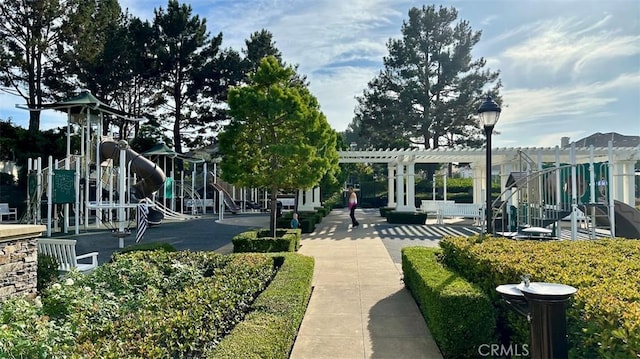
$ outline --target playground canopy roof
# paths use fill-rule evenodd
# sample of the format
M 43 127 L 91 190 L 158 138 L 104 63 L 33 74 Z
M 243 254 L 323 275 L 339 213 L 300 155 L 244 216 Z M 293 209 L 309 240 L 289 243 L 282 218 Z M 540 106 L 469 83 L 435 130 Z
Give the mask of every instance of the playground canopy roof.
M 72 98 L 66 100 L 48 104 L 43 104 L 38 108 L 27 108 L 32 111 L 35 110 L 52 109 L 67 113 L 74 115 L 85 114 L 89 110 L 105 113 L 130 121 L 139 121 L 143 120 L 133 115 L 121 110 L 109 106 L 97 98 L 87 90 L 82 90 L 80 94 Z
M 205 160 L 192 157 L 182 154 L 178 153 L 172 149 L 168 147 L 165 143 L 159 143 L 143 153 L 143 155 L 148 156 L 166 156 L 172 159 L 177 158 L 187 162 L 196 163 L 200 163 Z

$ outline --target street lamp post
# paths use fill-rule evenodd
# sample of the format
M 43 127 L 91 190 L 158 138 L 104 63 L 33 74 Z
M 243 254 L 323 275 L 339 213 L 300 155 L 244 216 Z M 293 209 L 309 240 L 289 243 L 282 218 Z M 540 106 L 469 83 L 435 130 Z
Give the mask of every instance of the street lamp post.
M 478 107 L 477 112 L 484 129 L 487 141 L 486 148 L 486 216 L 485 214 L 486 222 L 486 233 L 493 233 L 492 212 L 491 187 L 491 170 L 492 166 L 491 157 L 491 138 L 493 130 L 499 118 L 501 111 L 500 107 L 489 95 L 484 102 Z

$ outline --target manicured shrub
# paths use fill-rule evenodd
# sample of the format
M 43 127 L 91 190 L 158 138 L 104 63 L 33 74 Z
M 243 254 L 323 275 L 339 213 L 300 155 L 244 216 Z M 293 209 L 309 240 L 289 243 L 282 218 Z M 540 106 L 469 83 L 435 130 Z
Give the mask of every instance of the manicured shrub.
M 0 358 L 44 358 L 63 357 L 57 348 L 74 345 L 75 339 L 71 323 L 56 321 L 47 316 L 42 315 L 42 304 L 39 297 L 35 299 L 28 299 L 24 297 L 11 297 L 0 303 Z
M 0 303 L 0 358 L 35 357 L 116 358 L 185 358 L 202 357 L 205 351 L 215 347 L 248 313 L 255 299 L 266 287 L 275 274 L 274 257 L 258 254 L 244 254 L 224 256 L 209 252 L 179 252 L 143 251 L 118 255 L 113 262 L 102 265 L 86 276 L 72 270 L 62 282 L 52 284 L 43 292 L 41 304 L 21 302 Z
M 37 259 L 37 291 L 39 292 L 43 290 L 44 288 L 57 279 L 59 274 L 58 269 L 58 264 L 57 260 L 53 257 L 48 255 L 38 254 Z
M 404 212 L 388 211 L 386 217 L 388 223 L 397 224 L 425 224 L 427 219 L 427 213 L 408 212 Z
M 328 215 L 329 211 L 326 207 L 317 207 L 313 208 L 323 217 L 326 217 Z
M 478 348 L 481 344 L 495 343 L 493 334 L 496 326 L 495 314 L 490 299 L 477 287 L 443 266 L 436 260 L 440 249 L 424 247 L 405 247 L 402 251 L 402 265 L 405 283 L 417 302 L 431 332 L 445 358 L 470 358 L 479 356 Z
M 149 242 L 147 243 L 139 243 L 127 246 L 124 248 L 117 251 L 116 254 L 122 254 L 130 252 L 139 251 L 154 251 L 158 250 L 168 252 L 174 252 L 178 250 L 175 247 L 169 243 L 165 242 Z
M 520 274 L 531 274 L 531 281 L 560 283 L 572 286 L 578 289 L 571 301 L 567 313 L 568 336 L 570 348 L 570 357 L 576 358 L 609 357 L 633 357 L 640 352 L 640 282 L 629 278 L 640 278 L 640 240 L 613 239 L 566 241 L 517 241 L 501 238 L 490 238 L 482 240 L 478 237 L 465 238 L 447 237 L 439 243 L 443 250 L 445 263 L 469 280 L 479 285 L 499 305 L 500 299 L 495 290 L 496 285 L 520 282 Z M 504 308 L 499 329 L 503 342 L 520 342 L 528 340 L 528 323 Z
M 300 229 L 294 230 L 289 228 L 285 229 L 278 229 L 276 232 L 276 237 L 270 237 L 270 231 L 266 229 L 243 232 L 237 235 L 232 238 L 232 243 L 234 247 L 234 253 L 253 252 L 267 253 L 268 252 L 291 252 L 295 251 L 299 248 L 300 240 Z
M 303 233 L 312 233 L 315 229 L 316 223 L 318 223 L 318 218 L 322 218 L 321 214 L 317 212 L 300 212 L 298 217 L 299 221 L 299 227 Z M 289 229 L 292 217 L 292 212 L 290 212 L 276 220 L 276 228 Z
M 227 358 L 231 359 L 240 358 L 263 358 L 284 359 L 288 358 L 304 315 L 311 293 L 314 264 L 314 258 L 288 253 L 282 257 L 283 262 L 275 277 L 267 289 L 257 298 L 252 307 L 252 312 L 227 335 L 216 348 L 208 351 L 205 358 Z
M 380 216 L 383 217 L 387 217 L 388 213 L 395 210 L 395 207 L 381 207 L 379 208 Z

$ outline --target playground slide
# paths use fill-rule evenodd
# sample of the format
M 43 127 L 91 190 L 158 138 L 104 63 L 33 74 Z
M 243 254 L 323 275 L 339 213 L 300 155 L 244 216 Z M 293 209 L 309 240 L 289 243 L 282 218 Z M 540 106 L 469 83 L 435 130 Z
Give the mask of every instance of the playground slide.
M 615 229 L 616 237 L 622 237 L 630 239 L 640 239 L 640 211 L 635 208 L 617 200 L 614 200 L 615 224 Z M 608 227 L 611 225 L 607 215 L 607 209 L 605 205 L 595 205 L 596 217 L 596 226 L 601 227 Z M 591 214 L 591 206 L 587 205 L 584 210 L 587 217 Z
M 218 191 L 222 191 L 224 195 L 224 202 L 228 209 L 234 214 L 240 212 L 241 208 L 234 202 L 232 197 L 226 190 L 216 183 L 210 183 L 213 187 L 215 189 Z
M 126 161 L 130 166 L 131 171 L 135 173 L 140 180 L 131 187 L 131 195 L 139 200 L 150 197 L 153 193 L 161 188 L 166 178 L 165 174 L 156 164 L 127 147 L 126 152 Z M 120 158 L 120 150 L 117 141 L 102 141 L 100 148 L 100 153 L 101 159 L 112 159 L 117 165 Z M 155 224 L 159 224 L 164 214 L 151 208 L 150 207 L 149 218 L 150 223 Z
M 620 201 L 614 200 L 615 219 L 616 225 L 615 227 L 616 237 L 622 237 L 630 239 L 640 239 L 640 211 L 637 209 Z

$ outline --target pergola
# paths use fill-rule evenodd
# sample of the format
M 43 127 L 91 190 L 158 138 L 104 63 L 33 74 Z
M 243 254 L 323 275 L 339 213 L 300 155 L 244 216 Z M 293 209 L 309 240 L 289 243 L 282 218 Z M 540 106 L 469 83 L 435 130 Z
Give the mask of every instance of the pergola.
M 386 163 L 388 167 L 388 207 L 395 207 L 397 211 L 415 212 L 415 163 L 470 163 L 473 173 L 473 201 L 478 204 L 482 204 L 487 172 L 485 162 L 486 154 L 484 149 L 459 149 L 440 148 L 436 149 L 391 149 L 338 151 L 341 163 Z M 517 147 L 492 149 L 492 168 L 498 167 L 501 180 L 501 188 L 505 188 L 509 175 L 514 171 L 542 169 L 543 163 L 566 164 L 579 164 L 584 163 L 611 162 L 613 166 L 614 180 L 612 184 L 613 198 L 633 206 L 635 201 L 634 176 L 634 169 L 636 161 L 640 160 L 640 147 L 613 147 L 610 142 L 610 147 L 577 147 L 573 146 L 565 148 L 555 147 L 535 147 L 523 148 Z

